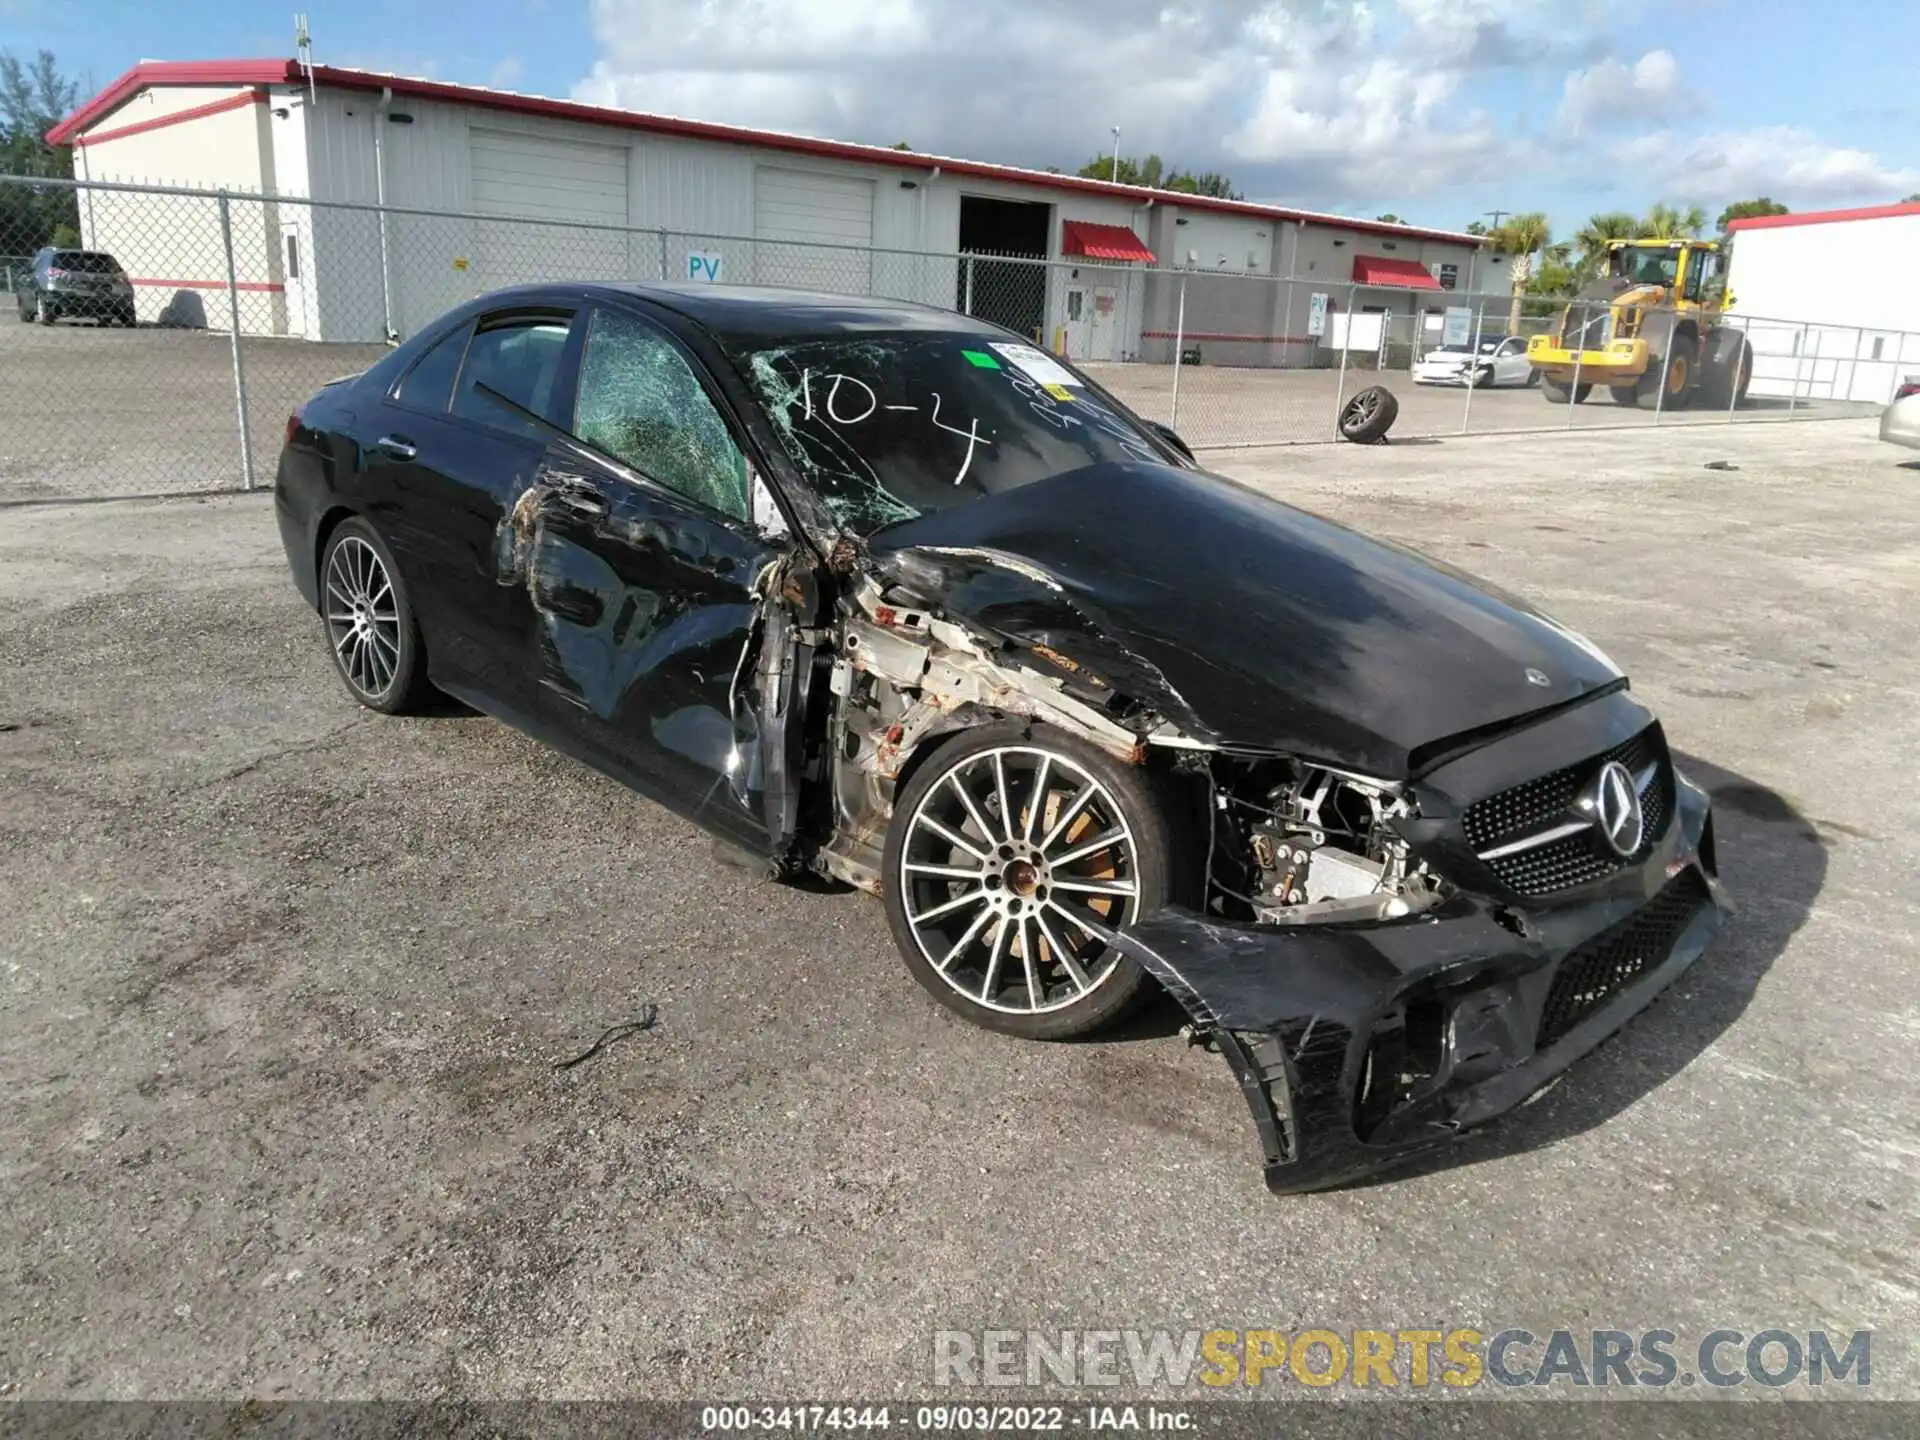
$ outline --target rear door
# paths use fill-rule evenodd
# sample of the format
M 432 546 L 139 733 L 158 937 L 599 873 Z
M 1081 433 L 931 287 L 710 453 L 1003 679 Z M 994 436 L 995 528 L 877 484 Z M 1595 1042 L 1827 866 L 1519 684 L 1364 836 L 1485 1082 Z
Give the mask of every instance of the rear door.
M 537 664 L 545 719 L 596 764 L 707 826 L 764 850 L 768 832 L 761 818 L 760 721 L 750 697 L 762 649 L 756 586 L 792 544 L 739 434 L 694 357 L 663 328 L 637 313 L 609 307 L 591 310 L 581 344 L 575 411 L 567 427 L 592 449 L 556 441 L 544 463 L 529 525 L 519 530 L 522 569 L 541 625 Z
M 416 602 L 435 679 L 472 691 L 495 706 L 524 712 L 534 699 L 530 667 L 537 629 L 529 595 L 501 573 L 499 557 L 509 542 L 514 505 L 533 484 L 548 442 L 538 426 L 494 397 L 499 394 L 558 424 L 571 404 L 573 308 L 542 307 L 493 311 L 454 328 L 434 343 L 363 422 L 361 436 L 371 494 L 369 508 L 393 545 Z

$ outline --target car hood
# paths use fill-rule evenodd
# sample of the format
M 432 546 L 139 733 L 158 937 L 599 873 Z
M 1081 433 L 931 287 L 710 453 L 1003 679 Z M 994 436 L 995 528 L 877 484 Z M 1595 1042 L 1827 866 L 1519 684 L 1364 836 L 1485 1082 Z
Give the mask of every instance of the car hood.
M 1067 683 L 1116 705 L 1137 704 L 1156 711 L 1194 741 L 1239 747 L 1282 750 L 1387 778 L 1406 778 L 1437 753 L 1623 681 L 1619 671 L 1589 642 L 1520 601 L 1446 565 L 1360 534 L 1219 477 L 1153 464 L 1102 464 L 1079 469 L 886 528 L 868 542 L 881 575 L 930 605 L 1022 646 Z

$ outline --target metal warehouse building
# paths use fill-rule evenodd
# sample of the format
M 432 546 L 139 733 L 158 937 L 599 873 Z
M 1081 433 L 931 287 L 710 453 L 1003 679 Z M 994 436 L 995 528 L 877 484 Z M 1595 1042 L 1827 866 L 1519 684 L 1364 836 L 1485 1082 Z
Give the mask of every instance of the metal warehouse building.
M 1175 330 L 1216 364 L 1311 364 L 1320 326 L 1307 323 L 1316 288 L 1337 308 L 1382 312 L 1437 337 L 1442 309 L 1472 294 L 1506 295 L 1506 263 L 1470 235 L 1137 188 L 993 164 L 709 124 L 439 82 L 274 60 L 141 63 L 52 130 L 49 140 L 75 145 L 77 178 L 235 191 L 230 224 L 243 330 L 335 341 L 404 336 L 454 303 L 499 286 L 535 280 L 689 278 L 800 286 L 961 307 L 1082 359 L 1171 359 Z M 228 326 L 223 234 L 205 199 L 95 189 L 83 192 L 80 220 L 87 245 L 114 252 L 136 281 L 142 319 Z M 1177 271 L 1209 273 L 1184 296 Z
M 1733 318 L 1751 328 L 1756 355 L 1752 393 L 1779 396 L 1793 394 L 1886 404 L 1904 375 L 1920 372 L 1920 287 L 1898 281 L 1920 249 L 1920 202 L 1868 208 L 1756 217 L 1732 221 L 1728 227 L 1734 238 L 1729 290 Z

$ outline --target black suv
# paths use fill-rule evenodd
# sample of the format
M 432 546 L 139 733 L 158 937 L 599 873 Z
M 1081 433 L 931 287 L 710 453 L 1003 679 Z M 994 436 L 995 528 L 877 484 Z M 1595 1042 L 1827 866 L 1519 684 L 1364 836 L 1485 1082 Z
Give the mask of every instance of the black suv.
M 116 323 L 131 327 L 135 324 L 135 304 L 132 283 L 117 261 L 108 253 L 45 247 L 36 254 L 25 285 L 15 292 L 20 321 L 36 320 L 49 325 L 61 317 L 90 318 L 101 324 Z

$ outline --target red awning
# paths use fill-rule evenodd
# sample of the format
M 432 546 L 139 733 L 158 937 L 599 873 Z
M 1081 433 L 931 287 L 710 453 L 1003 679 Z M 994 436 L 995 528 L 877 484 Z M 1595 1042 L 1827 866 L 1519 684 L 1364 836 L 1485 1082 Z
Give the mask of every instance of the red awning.
M 1105 260 L 1154 262 L 1156 256 L 1128 229 L 1121 226 L 1086 222 L 1064 221 L 1062 242 L 1063 254 Z
M 1439 290 L 1443 288 L 1438 280 L 1418 261 L 1366 255 L 1356 255 L 1353 266 L 1353 281 L 1363 285 L 1428 290 Z

